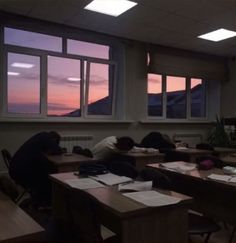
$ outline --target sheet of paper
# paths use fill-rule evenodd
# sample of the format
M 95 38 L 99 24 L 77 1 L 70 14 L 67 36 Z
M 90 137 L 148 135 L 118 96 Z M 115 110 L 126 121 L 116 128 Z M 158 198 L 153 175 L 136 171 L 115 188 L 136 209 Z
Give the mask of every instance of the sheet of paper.
M 232 177 L 228 175 L 224 175 L 214 174 L 209 174 L 211 175 L 207 176 L 207 178 L 215 180 L 223 181 L 228 182 Z
M 175 204 L 179 202 L 180 202 L 181 199 L 167 195 L 163 194 L 153 190 L 149 190 L 151 191 L 144 191 L 128 193 L 126 193 L 122 194 L 134 200 L 144 204 L 145 205 L 153 207 L 160 206 Z
M 153 189 L 152 188 L 152 181 L 135 181 L 130 183 L 124 184 L 119 184 L 118 189 L 119 191 L 126 190 L 144 191 L 145 191 Z
M 126 182 L 132 181 L 132 178 L 131 178 L 124 176 L 119 176 L 111 173 L 108 173 L 104 174 L 95 176 L 91 176 L 89 177 L 95 180 L 103 183 L 107 185 L 115 185 Z
M 71 187 L 81 189 L 88 189 L 93 188 L 104 187 L 104 185 L 90 178 L 80 178 L 82 179 L 77 178 L 75 179 L 68 179 L 64 181 L 71 186 Z
M 161 166 L 166 168 L 178 171 L 186 172 L 189 171 L 196 169 L 196 164 L 192 163 L 185 162 L 181 161 L 176 161 L 178 162 L 173 162 L 161 163 Z

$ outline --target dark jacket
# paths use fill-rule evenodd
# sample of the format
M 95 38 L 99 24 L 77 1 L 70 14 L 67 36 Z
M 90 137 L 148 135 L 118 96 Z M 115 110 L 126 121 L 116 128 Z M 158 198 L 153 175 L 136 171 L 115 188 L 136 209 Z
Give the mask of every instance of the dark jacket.
M 44 154 L 50 151 L 56 154 L 61 152 L 58 142 L 53 139 L 49 132 L 42 132 L 35 135 L 25 142 L 18 150 L 14 155 L 10 163 L 9 169 L 9 173 L 12 178 L 18 183 L 23 185 L 31 183 L 36 180 L 43 176 L 48 176 L 48 173 L 50 173 L 50 166 Z

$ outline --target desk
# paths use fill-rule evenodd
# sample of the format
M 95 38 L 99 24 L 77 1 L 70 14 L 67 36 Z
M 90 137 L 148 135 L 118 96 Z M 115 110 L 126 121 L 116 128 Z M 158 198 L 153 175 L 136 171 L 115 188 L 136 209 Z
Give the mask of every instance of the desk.
M 178 149 L 178 148 L 176 149 L 171 149 L 170 151 L 177 154 L 185 156 L 188 158 L 188 162 L 195 163 L 197 158 L 203 156 L 207 156 L 212 154 L 212 151 L 206 150 L 202 150 L 194 148 Z
M 148 207 L 124 196 L 119 192 L 118 192 L 116 187 L 106 187 L 102 188 L 97 188 L 86 190 L 99 201 L 99 213 L 101 216 L 102 224 L 117 234 L 120 238 L 122 243 L 188 243 L 188 238 L 187 233 L 188 229 L 187 218 L 188 217 L 187 210 L 189 203 L 193 200 L 189 197 L 173 192 L 168 192 L 173 195 L 181 198 L 181 202 L 177 204 L 173 205 L 158 207 Z M 77 178 L 71 173 L 52 174 L 51 176 L 53 187 L 53 207 L 54 217 L 58 220 L 64 220 L 68 217 L 64 197 L 65 199 L 68 185 L 63 182 L 67 179 Z
M 216 152 L 217 156 L 221 158 L 222 157 L 226 156 L 232 153 L 236 153 L 236 149 L 234 148 L 218 147 L 214 147 L 214 151 L 212 152 Z
M 83 155 L 72 153 L 74 154 L 70 154 L 52 155 L 46 155 L 46 156 L 49 161 L 55 168 L 58 173 L 63 172 L 75 171 L 78 170 L 78 166 L 82 164 L 91 163 L 95 163 L 99 160 L 96 159 L 87 157 Z
M 15 204 L 6 196 L 0 192 L 0 241 L 1 243 L 25 242 L 39 242 L 44 229 L 39 225 L 29 216 L 20 208 Z
M 236 156 L 227 155 L 225 156 L 221 156 L 220 158 L 223 163 L 224 166 L 228 166 L 226 165 L 231 166 L 235 166 L 236 168 Z
M 146 165 L 150 163 L 160 163 L 164 161 L 165 154 L 157 152 L 155 153 L 147 153 L 137 152 L 129 152 L 125 155 L 127 155 L 134 158 L 135 160 L 136 168 L 139 172 L 140 171 L 145 168 Z
M 213 217 L 236 225 L 236 184 L 234 183 L 223 182 L 207 179 L 206 180 L 207 176 L 213 173 L 218 174 L 224 174 L 222 169 L 215 168 L 210 170 L 205 171 L 201 171 L 197 169 L 193 170 L 189 172 L 183 173 L 171 170 L 161 167 L 157 164 L 153 164 L 146 166 L 149 168 L 156 169 L 167 175 L 171 180 L 173 184 L 173 189 L 181 193 L 194 197 L 193 209 L 200 211 Z

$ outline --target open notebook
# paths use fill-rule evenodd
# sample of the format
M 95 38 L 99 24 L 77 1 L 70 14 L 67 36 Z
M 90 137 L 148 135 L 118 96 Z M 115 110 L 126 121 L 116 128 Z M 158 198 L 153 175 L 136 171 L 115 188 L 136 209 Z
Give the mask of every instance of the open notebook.
M 174 204 L 178 203 L 181 199 L 171 196 L 163 194 L 159 192 L 152 190 L 148 191 L 141 191 L 137 192 L 125 193 L 123 195 L 141 203 L 142 203 L 145 205 L 153 207 L 158 206 L 162 206 Z
M 160 164 L 161 166 L 162 167 L 172 170 L 183 172 L 191 171 L 192 170 L 196 169 L 196 164 L 182 161 L 178 161 L 176 162 L 172 162 L 162 163 Z

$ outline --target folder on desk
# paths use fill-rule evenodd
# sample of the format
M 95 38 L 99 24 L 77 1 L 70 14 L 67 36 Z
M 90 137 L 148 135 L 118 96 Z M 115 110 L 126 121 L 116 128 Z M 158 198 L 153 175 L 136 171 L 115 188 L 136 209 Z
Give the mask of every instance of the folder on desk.
M 69 179 L 65 180 L 65 183 L 69 184 L 71 187 L 81 189 L 85 189 L 83 190 L 93 188 L 104 187 L 104 185 L 90 178 L 77 178 L 75 179 Z
M 111 173 L 108 173 L 104 174 L 95 176 L 91 176 L 89 177 L 97 181 L 105 184 L 110 186 L 115 185 L 122 183 L 133 181 L 131 180 L 133 179 L 125 176 L 119 176 Z

